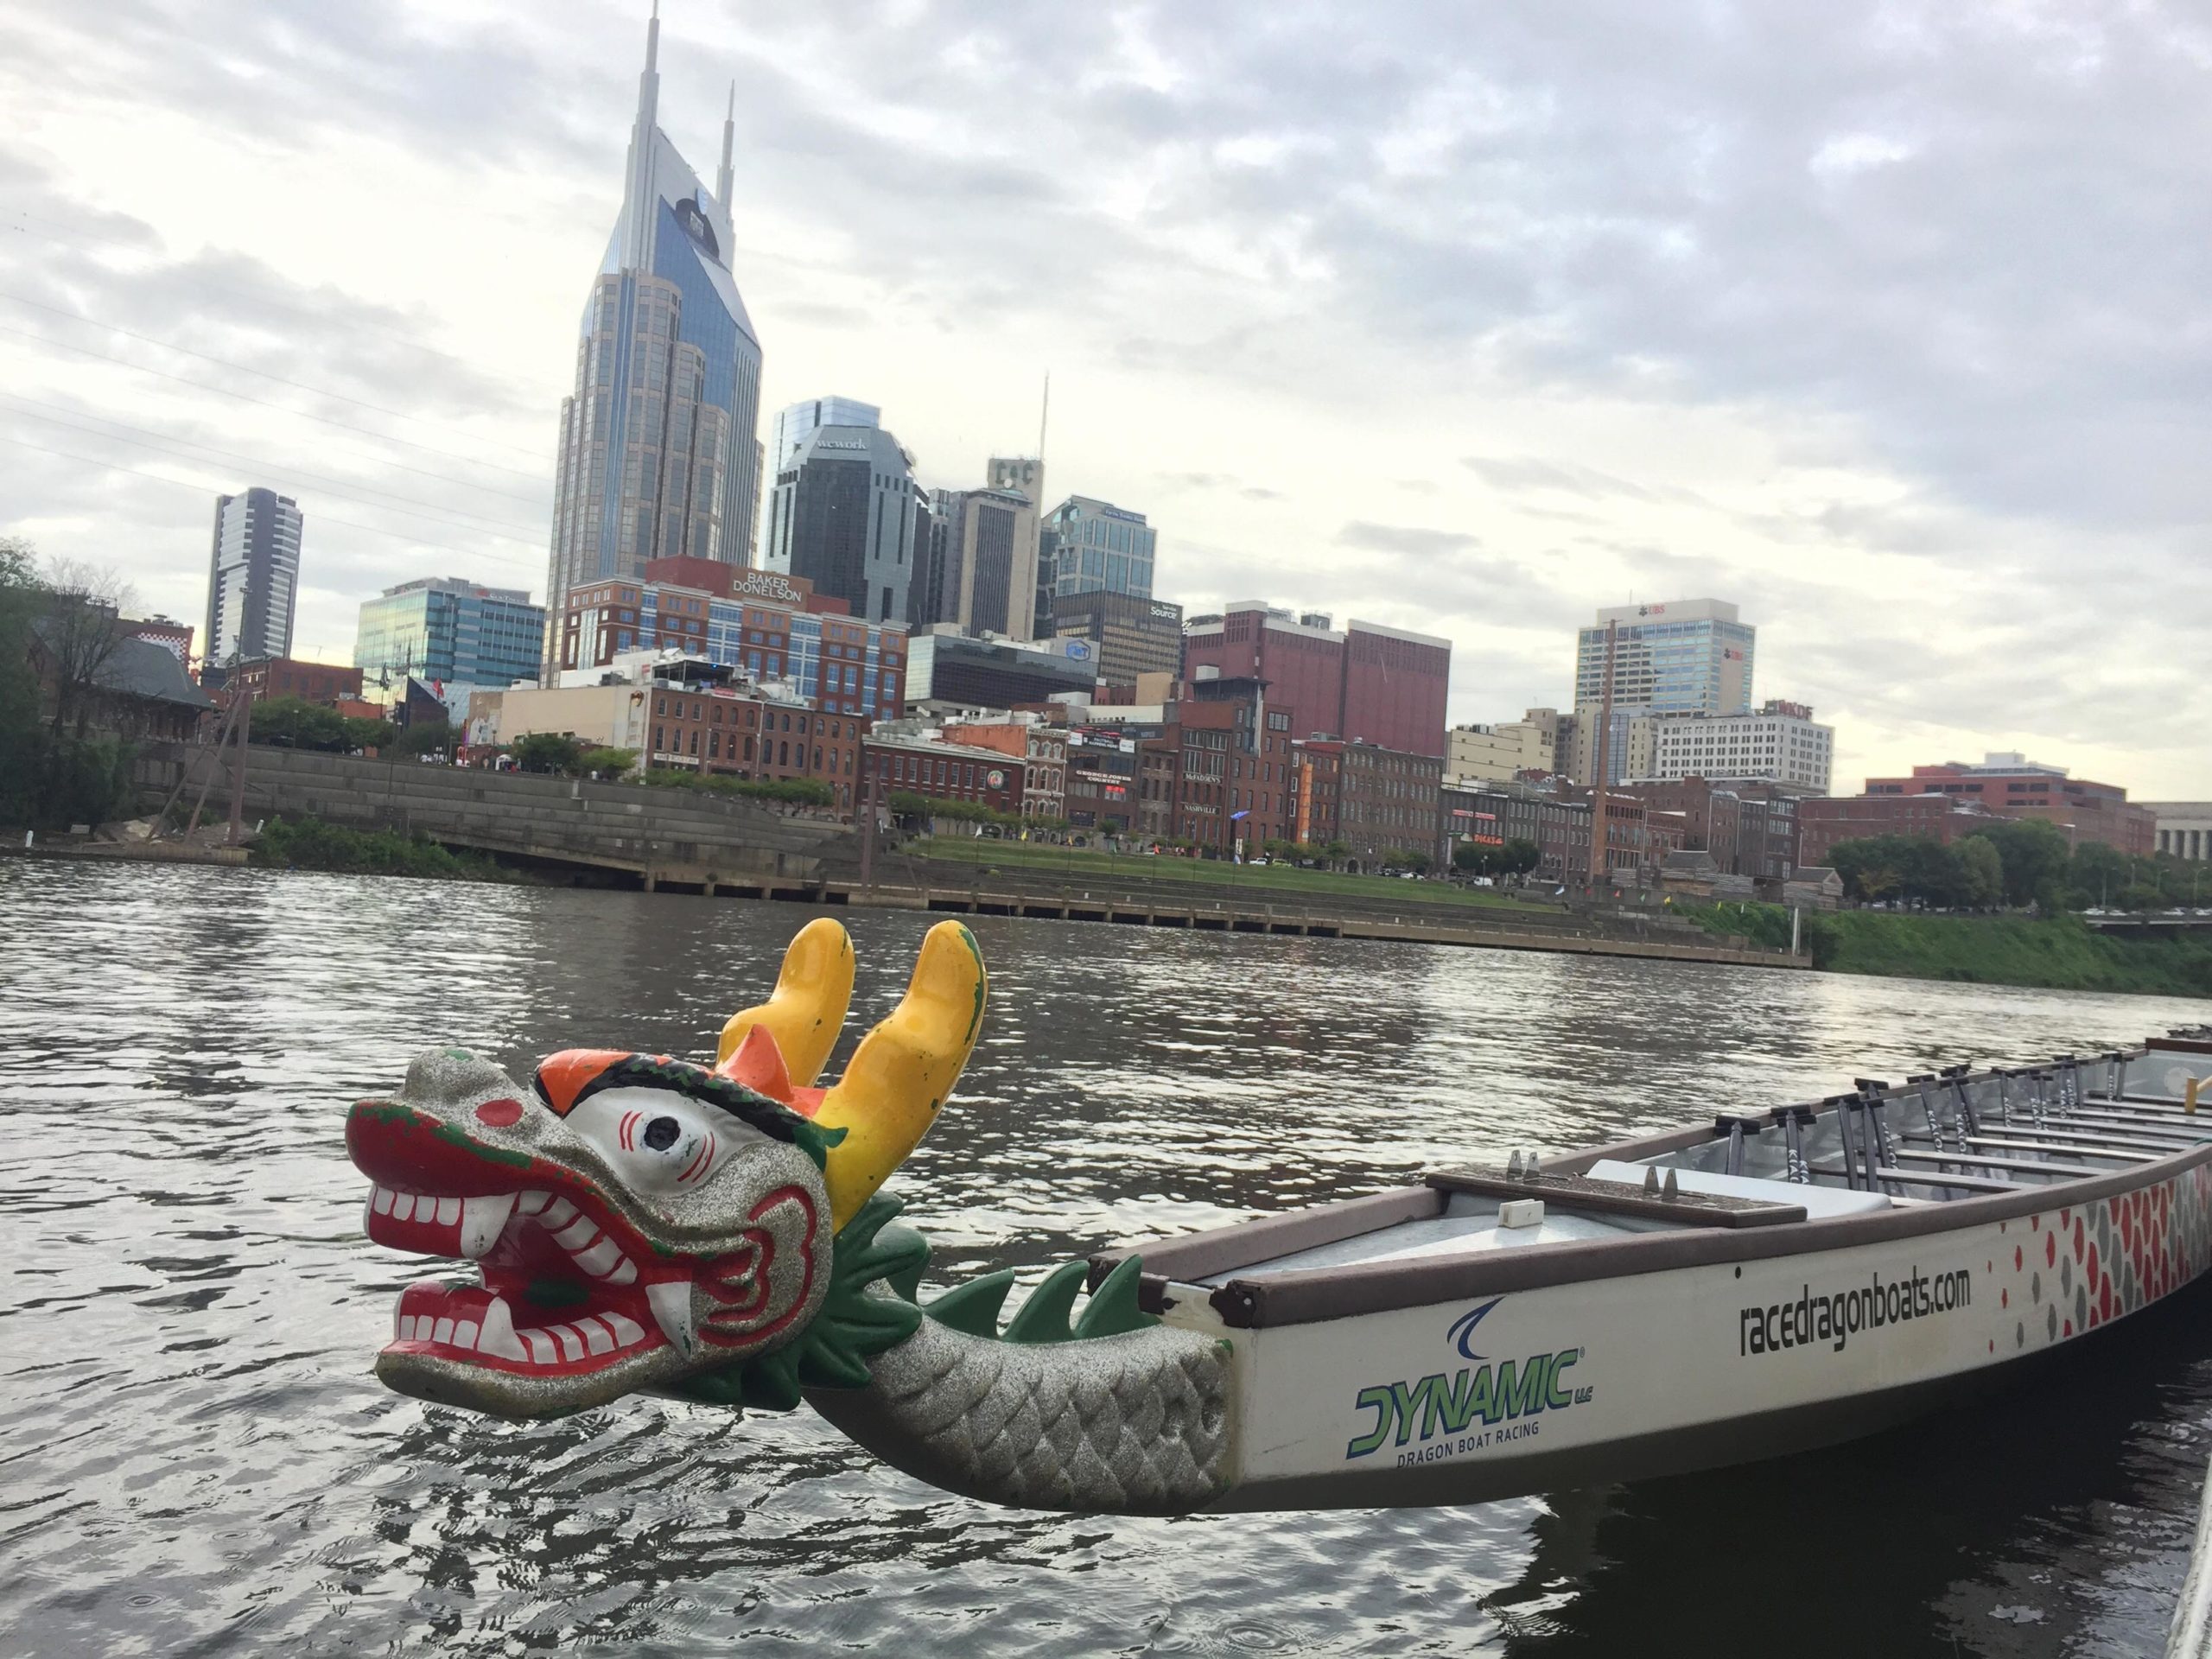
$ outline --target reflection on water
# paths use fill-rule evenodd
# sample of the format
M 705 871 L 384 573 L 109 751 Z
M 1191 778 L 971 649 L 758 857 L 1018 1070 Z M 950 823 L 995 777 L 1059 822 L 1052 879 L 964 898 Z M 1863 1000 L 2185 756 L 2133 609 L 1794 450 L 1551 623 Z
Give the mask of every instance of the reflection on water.
M 263 1648 L 491 1654 L 601 1642 L 619 1651 L 718 1651 L 737 1639 L 918 1651 L 2133 1654 L 2157 1648 L 2183 1565 L 2212 1414 L 2212 1294 L 2114 1333 L 2012 1393 L 1870 1442 L 1745 1470 L 1463 1510 L 1126 1521 L 1014 1515 L 942 1495 L 881 1467 L 804 1412 L 778 1419 L 636 1401 L 552 1425 L 512 1427 L 391 1396 L 369 1375 L 397 1292 L 420 1268 L 359 1236 L 362 1186 L 341 1152 L 345 1103 L 391 1088 L 413 1050 L 464 1043 L 517 1068 L 569 1045 L 702 1053 L 729 1010 L 762 988 L 803 910 L 733 902 L 251 873 L 0 864 L 0 969 L 10 1040 L 0 1053 L 0 1223 L 10 1292 L 0 1309 L 0 1649 L 43 1654 L 180 1653 Z M 1188 1228 L 1402 1181 L 1433 1160 L 1580 1143 L 1740 1105 L 1826 1094 L 1851 1077 L 2114 1045 L 2212 1012 L 2196 1003 L 1313 940 L 1257 939 L 981 918 L 994 1008 L 961 1096 L 895 1183 L 933 1242 L 940 1281 L 1007 1264 L 1034 1270 L 1103 1242 Z M 857 915 L 860 1015 L 893 1001 L 928 918 Z

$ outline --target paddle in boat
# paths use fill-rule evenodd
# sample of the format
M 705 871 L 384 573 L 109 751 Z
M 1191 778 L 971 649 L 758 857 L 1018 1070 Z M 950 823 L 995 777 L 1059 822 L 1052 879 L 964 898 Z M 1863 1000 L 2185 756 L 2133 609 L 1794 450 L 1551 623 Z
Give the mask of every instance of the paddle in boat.
M 512 1419 L 561 1416 L 642 1391 L 734 1410 L 811 1408 L 888 1463 L 945 1489 L 1014 1507 L 1109 1513 L 1453 1504 L 1736 1462 L 1829 1443 L 1906 1419 L 2137 1314 L 2204 1273 L 2212 1254 L 2212 1031 L 2173 1033 L 2126 1051 L 1856 1084 L 1827 1100 L 1718 1116 L 1666 1134 L 1554 1157 L 1433 1171 L 1421 1184 L 1066 1262 L 1001 1319 L 1011 1271 L 925 1293 L 929 1248 L 881 1186 L 942 1110 L 982 1029 L 988 980 L 974 938 L 957 922 L 931 929 L 899 1007 L 862 1039 L 837 1082 L 817 1087 L 850 1001 L 855 963 L 843 927 L 823 918 L 796 937 L 771 999 L 730 1018 L 712 1065 L 618 1051 L 569 1050 L 542 1062 L 527 1085 L 461 1049 L 418 1057 L 395 1098 L 358 1103 L 347 1119 L 348 1153 L 372 1185 L 365 1227 L 374 1243 L 456 1262 L 468 1276 L 410 1285 L 376 1369 L 390 1388 Z

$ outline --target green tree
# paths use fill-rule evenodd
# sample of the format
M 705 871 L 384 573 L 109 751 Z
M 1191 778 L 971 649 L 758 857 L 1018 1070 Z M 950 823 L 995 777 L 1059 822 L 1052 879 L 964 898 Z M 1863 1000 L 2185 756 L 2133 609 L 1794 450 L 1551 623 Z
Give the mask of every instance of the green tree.
M 586 749 L 579 759 L 583 771 L 607 779 L 620 779 L 629 773 L 638 760 L 639 750 L 601 746 Z
M 1492 848 L 1481 842 L 1463 840 L 1454 845 L 1452 855 L 1452 868 L 1459 873 L 1476 877 L 1489 876 L 1496 869 L 1503 849 Z
M 1975 836 L 1986 838 L 1997 848 L 2004 868 L 2005 902 L 2014 906 L 2035 905 L 2048 914 L 2058 911 L 2071 857 L 2064 835 L 2055 825 L 2041 819 L 2015 819 L 1974 831 Z
M 2110 845 L 2094 842 L 2080 844 L 2072 854 L 2067 878 L 2075 893 L 2083 896 L 2086 904 L 2103 904 L 2111 901 L 2138 880 L 2133 860 Z
M 1993 844 L 1983 836 L 1968 836 L 1955 845 L 1951 851 L 1956 865 L 1959 902 L 1974 910 L 1986 910 L 1999 907 L 2004 900 L 2004 874 L 2001 858 Z
M 525 735 L 512 745 L 510 751 L 518 768 L 525 772 L 575 775 L 582 770 L 582 748 L 575 738 L 557 734 L 537 733 Z
M 1541 860 L 1541 849 L 1535 842 L 1524 837 L 1512 837 L 1504 842 L 1499 855 L 1499 868 L 1502 874 L 1523 875 L 1536 870 Z
M 458 742 L 458 734 L 447 721 L 416 720 L 397 730 L 389 746 L 395 753 L 413 756 L 437 753 L 450 758 Z

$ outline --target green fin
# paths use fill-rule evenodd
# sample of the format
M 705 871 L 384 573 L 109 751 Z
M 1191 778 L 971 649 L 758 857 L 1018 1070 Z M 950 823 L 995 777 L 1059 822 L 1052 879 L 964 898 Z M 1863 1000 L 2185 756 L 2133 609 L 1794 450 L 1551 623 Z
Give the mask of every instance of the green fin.
M 756 1364 L 741 1368 L 737 1371 L 741 1404 L 758 1410 L 787 1412 L 796 1408 L 802 1400 L 797 1373 L 799 1351 L 789 1345 L 769 1355 Z
M 923 1310 L 932 1319 L 950 1329 L 987 1339 L 997 1336 L 997 1319 L 1014 1278 L 1013 1269 L 1001 1269 L 954 1287 L 925 1306 Z
M 899 1224 L 882 1228 L 877 1237 L 876 1249 L 898 1256 L 904 1263 L 885 1275 L 884 1283 L 896 1294 L 909 1303 L 917 1301 L 920 1278 L 929 1261 L 929 1247 L 926 1238 L 919 1231 Z
M 1093 1292 L 1072 1332 L 1077 1340 L 1121 1334 L 1149 1327 L 1157 1321 L 1140 1309 L 1138 1300 L 1141 1260 L 1133 1255 L 1117 1264 Z
M 1028 1297 L 1004 1332 L 1003 1340 L 1010 1344 L 1049 1344 L 1072 1339 L 1067 1317 L 1087 1273 L 1087 1265 L 1078 1259 L 1056 1268 Z

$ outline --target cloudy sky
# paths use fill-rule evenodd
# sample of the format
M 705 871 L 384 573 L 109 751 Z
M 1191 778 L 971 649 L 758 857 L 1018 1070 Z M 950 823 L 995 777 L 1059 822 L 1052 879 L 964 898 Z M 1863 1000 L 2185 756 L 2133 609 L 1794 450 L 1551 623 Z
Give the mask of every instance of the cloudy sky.
M 1147 512 L 1161 530 L 1160 589 L 1194 608 L 1255 597 L 1449 635 L 1455 720 L 1497 720 L 1568 698 L 1573 628 L 1601 604 L 1713 594 L 1759 627 L 1757 693 L 1809 702 L 1838 728 L 1839 780 L 2011 747 L 2155 798 L 2212 797 L 2212 28 L 2202 8 L 2145 3 L 1727 3 L 1029 4 L 665 0 L 661 124 L 710 175 L 728 86 L 737 84 L 736 270 L 766 351 L 765 408 L 830 391 L 878 402 L 930 485 L 977 484 L 988 454 L 1033 448 L 1042 376 L 1053 378 L 1049 481 Z M 123 569 L 147 608 L 201 620 L 213 493 L 264 482 L 299 496 L 308 517 L 298 652 L 346 661 L 359 599 L 393 581 L 443 573 L 543 590 L 556 410 L 572 376 L 575 321 L 615 213 L 643 46 L 645 1 L 13 0 L 0 27 L 0 531 Z

